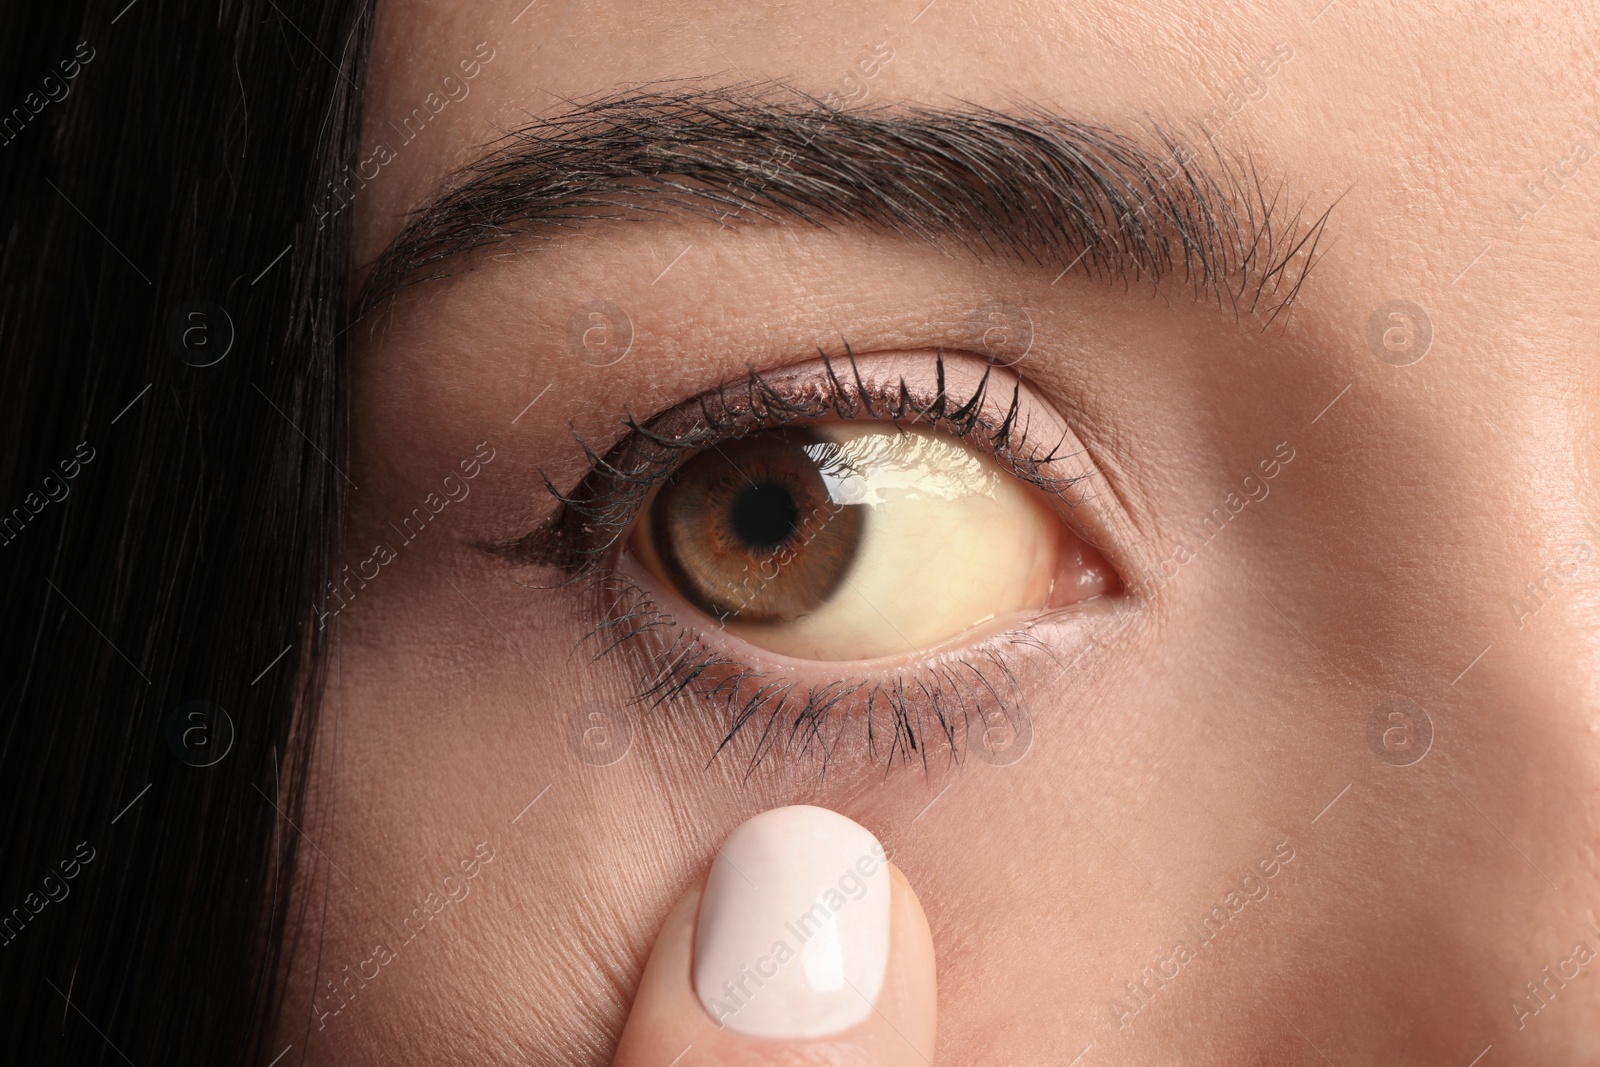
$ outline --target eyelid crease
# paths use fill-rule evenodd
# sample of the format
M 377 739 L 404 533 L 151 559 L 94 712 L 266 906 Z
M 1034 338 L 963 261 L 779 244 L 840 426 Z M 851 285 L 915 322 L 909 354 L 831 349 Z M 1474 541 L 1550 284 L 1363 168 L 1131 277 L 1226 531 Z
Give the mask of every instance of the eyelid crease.
M 1028 424 L 1021 412 L 1023 380 L 1015 376 L 1004 415 L 997 421 L 984 414 L 997 361 L 985 358 L 983 374 L 969 396 L 958 404 L 948 391 L 944 349 L 935 350 L 935 385 L 931 396 L 900 376 L 893 385 L 874 387 L 846 341 L 847 376 L 841 377 L 836 361 L 819 348 L 822 370 L 806 381 L 795 367 L 767 375 L 751 367 L 742 383 L 724 383 L 643 422 L 626 416 L 627 436 L 603 455 L 573 432 L 591 467 L 571 492 L 562 492 L 545 476 L 545 488 L 557 502 L 557 512 L 531 532 L 513 541 L 481 545 L 487 551 L 516 564 L 555 567 L 574 578 L 599 566 L 609 556 L 654 489 L 665 482 L 691 454 L 730 439 L 831 416 L 848 421 L 867 419 L 939 430 L 997 461 L 1005 471 L 1055 498 L 1089 475 L 1060 476 L 1047 468 L 1066 457 L 1060 451 L 1066 431 L 1052 448 L 1039 453 L 1029 441 Z

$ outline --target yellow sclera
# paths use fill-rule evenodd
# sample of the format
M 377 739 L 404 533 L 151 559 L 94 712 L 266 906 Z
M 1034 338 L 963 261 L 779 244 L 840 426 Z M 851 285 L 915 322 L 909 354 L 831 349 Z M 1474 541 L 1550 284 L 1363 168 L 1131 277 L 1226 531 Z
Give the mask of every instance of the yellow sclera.
M 920 428 L 900 429 L 881 423 L 839 422 L 760 434 L 723 443 L 693 459 L 659 490 L 635 544 L 647 566 L 693 604 L 750 643 L 795 658 L 832 661 L 873 659 L 923 653 L 990 619 L 1047 606 L 1056 579 L 1065 532 L 1058 518 L 1032 489 L 984 456 L 946 435 Z M 764 493 L 769 504 L 777 486 L 790 498 L 778 511 L 787 537 L 740 536 L 763 528 L 743 511 Z
M 851 660 L 919 653 L 993 617 L 1045 606 L 1052 588 L 1060 542 L 1060 522 L 1028 487 L 989 460 L 949 437 L 922 429 L 899 430 L 875 424 L 837 423 L 812 427 L 844 460 L 823 477 L 834 504 L 864 509 L 861 538 L 854 560 L 833 595 L 817 609 L 788 624 L 746 626 L 733 619 L 728 627 L 752 643 L 792 657 L 826 660 Z

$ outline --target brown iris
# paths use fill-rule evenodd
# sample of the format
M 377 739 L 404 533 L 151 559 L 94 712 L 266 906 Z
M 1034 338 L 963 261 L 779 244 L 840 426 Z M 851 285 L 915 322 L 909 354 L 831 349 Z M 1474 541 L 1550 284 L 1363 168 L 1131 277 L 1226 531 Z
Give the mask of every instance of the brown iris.
M 824 474 L 839 463 L 838 447 L 809 431 L 791 428 L 770 431 L 718 445 L 692 458 L 660 488 L 649 511 L 650 543 L 664 571 L 681 595 L 716 618 L 750 624 L 789 622 L 817 609 L 834 594 L 853 564 L 862 538 L 863 507 L 834 503 Z

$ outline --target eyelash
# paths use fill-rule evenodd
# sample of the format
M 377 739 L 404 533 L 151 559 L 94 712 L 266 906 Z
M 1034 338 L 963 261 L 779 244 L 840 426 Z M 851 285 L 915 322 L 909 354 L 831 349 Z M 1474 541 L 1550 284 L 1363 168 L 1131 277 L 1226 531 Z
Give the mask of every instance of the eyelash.
M 843 374 L 826 353 L 820 353 L 821 374 L 768 376 L 751 369 L 741 383 L 727 383 L 643 422 L 625 417 L 626 437 L 603 455 L 574 433 L 591 466 L 572 493 L 563 493 L 546 477 L 545 486 L 559 506 L 555 515 L 520 540 L 484 547 L 513 563 L 557 568 L 567 576 L 555 585 L 583 584 L 601 621 L 578 642 L 596 645 L 592 660 L 625 654 L 638 681 L 633 703 L 658 709 L 708 704 L 729 723 L 715 754 L 720 755 L 751 723 L 766 720 L 748 765 L 751 771 L 783 740 L 785 750 L 816 754 L 826 766 L 845 723 L 858 714 L 864 721 L 869 755 L 875 758 L 881 741 L 880 712 L 889 717 L 888 762 L 928 756 L 922 721 L 931 714 L 955 758 L 973 716 L 990 723 L 996 713 L 1015 723 L 1022 687 L 1010 660 L 1026 650 L 1054 657 L 1033 632 L 1041 618 L 958 653 L 946 653 L 887 679 L 857 678 L 817 684 L 776 677 L 729 657 L 657 604 L 654 597 L 628 575 L 608 566 L 651 493 L 697 452 L 751 434 L 821 418 L 884 421 L 898 428 L 914 425 L 941 431 L 988 456 L 1014 476 L 1058 499 L 1083 476 L 1055 476 L 1048 468 L 1062 459 L 1061 444 L 1041 453 L 1029 443 L 1027 420 L 1020 418 L 1022 381 L 1016 378 L 1005 414 L 997 421 L 986 410 L 995 362 L 988 359 L 981 379 L 969 397 L 957 404 L 947 391 L 944 352 L 936 352 L 934 391 L 919 390 L 903 377 L 891 385 L 869 381 L 846 343 Z

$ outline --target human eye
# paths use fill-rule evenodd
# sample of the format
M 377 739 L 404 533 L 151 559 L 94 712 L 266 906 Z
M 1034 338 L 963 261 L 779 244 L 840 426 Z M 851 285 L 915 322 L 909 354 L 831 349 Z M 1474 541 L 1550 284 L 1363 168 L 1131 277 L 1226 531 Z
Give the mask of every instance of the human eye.
M 721 386 L 642 422 L 629 419 L 625 438 L 603 455 L 589 448 L 593 468 L 573 492 L 556 492 L 559 511 L 533 534 L 500 550 L 515 561 L 554 565 L 594 584 L 598 650 L 609 654 L 643 640 L 641 700 L 710 697 L 743 724 L 764 710 L 826 707 L 832 717 L 888 711 L 898 740 L 915 714 L 930 711 L 953 741 L 956 721 L 1020 695 L 1010 658 L 1040 623 L 1119 591 L 1115 570 L 1071 521 L 1074 487 L 1084 476 L 1021 378 L 991 361 L 940 352 L 921 360 L 827 359 Z
M 919 426 L 833 421 L 754 433 L 703 448 L 654 490 L 627 545 L 644 569 L 692 606 L 750 644 L 787 656 L 828 661 L 866 660 L 927 651 L 988 622 L 1074 602 L 1107 591 L 1110 576 L 1098 553 L 1068 531 L 1036 491 L 954 436 Z

